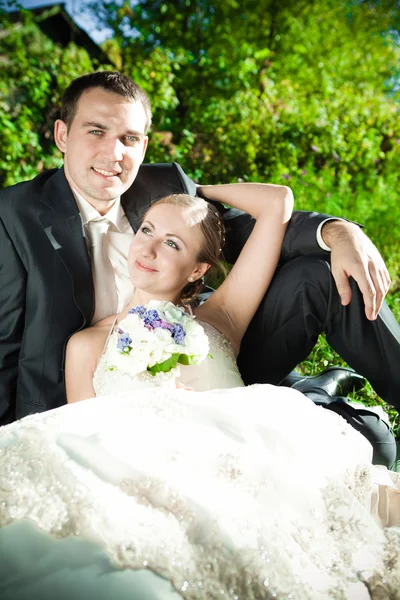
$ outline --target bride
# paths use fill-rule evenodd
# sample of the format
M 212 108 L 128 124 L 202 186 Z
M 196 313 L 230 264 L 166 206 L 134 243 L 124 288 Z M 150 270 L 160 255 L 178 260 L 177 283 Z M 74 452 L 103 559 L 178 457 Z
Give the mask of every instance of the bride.
M 208 339 L 209 353 L 200 364 L 182 365 L 178 376 L 140 378 L 132 371 L 114 368 L 113 360 L 122 335 L 130 348 L 128 321 L 138 308 L 168 301 L 188 312 L 206 271 L 217 266 L 225 234 L 217 212 L 210 203 L 186 195 L 170 196 L 152 205 L 132 242 L 129 257 L 129 272 L 135 288 L 132 303 L 122 311 L 73 336 L 68 344 L 65 375 L 69 405 L 19 421 L 0 430 L 0 596 L 3 600 L 85 598 L 130 600 L 227 599 L 231 600 L 351 598 L 399 598 L 400 574 L 400 487 L 396 474 L 371 465 L 372 449 L 368 441 L 337 415 L 314 404 L 297 391 L 263 384 L 244 388 L 235 361 L 243 334 L 272 279 L 292 205 L 290 189 L 279 186 L 245 185 L 213 187 L 213 198 L 250 212 L 256 219 L 254 230 L 228 277 L 207 301 L 193 310 L 195 322 L 200 324 Z

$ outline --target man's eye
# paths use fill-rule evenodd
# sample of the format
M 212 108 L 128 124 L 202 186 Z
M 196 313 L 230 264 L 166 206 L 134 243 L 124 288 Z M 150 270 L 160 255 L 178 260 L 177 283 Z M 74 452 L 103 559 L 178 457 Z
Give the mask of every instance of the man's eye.
M 166 244 L 170 247 L 175 249 L 178 250 L 180 249 L 178 245 L 172 240 L 166 240 Z
M 141 139 L 141 138 L 137 136 L 133 136 L 129 135 L 130 136 L 126 136 L 125 139 L 130 145 L 137 145 L 140 143 Z
M 93 130 L 89 131 L 90 134 L 95 136 L 99 136 L 103 134 L 103 132 L 99 130 Z

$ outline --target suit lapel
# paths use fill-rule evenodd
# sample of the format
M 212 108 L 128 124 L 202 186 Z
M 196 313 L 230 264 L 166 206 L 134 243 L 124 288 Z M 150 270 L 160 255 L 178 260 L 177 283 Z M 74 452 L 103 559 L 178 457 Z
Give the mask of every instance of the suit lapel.
M 94 307 L 94 291 L 90 259 L 87 248 L 82 220 L 72 193 L 65 176 L 62 168 L 56 174 L 47 181 L 41 199 L 43 210 L 39 217 L 45 233 L 70 275 L 73 283 L 73 293 L 75 302 L 84 316 L 86 323 L 90 322 Z

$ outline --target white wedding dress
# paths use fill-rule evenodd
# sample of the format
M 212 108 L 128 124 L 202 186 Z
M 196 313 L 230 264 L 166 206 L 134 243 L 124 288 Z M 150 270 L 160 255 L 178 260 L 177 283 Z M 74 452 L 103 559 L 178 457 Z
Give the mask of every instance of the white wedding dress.
M 138 600 L 225 599 L 229 600 L 296 599 L 400 599 L 400 496 L 397 475 L 371 465 L 372 446 L 339 416 L 316 405 L 295 390 L 265 385 L 243 387 L 230 344 L 212 326 L 204 325 L 210 344 L 211 357 L 199 366 L 182 367 L 182 382 L 199 393 L 165 386 L 138 390 L 134 378 L 106 369 L 108 348 L 116 341 L 112 334 L 94 377 L 97 398 L 26 418 L 0 430 L 0 599 L 5 600 Z

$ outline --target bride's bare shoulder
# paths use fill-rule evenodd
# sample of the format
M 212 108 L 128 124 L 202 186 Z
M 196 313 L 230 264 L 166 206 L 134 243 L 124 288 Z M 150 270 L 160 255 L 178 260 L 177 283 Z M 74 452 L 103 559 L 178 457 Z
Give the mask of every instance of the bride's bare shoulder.
M 97 354 L 102 351 L 111 328 L 115 320 L 115 315 L 112 315 L 104 319 L 93 325 L 74 334 L 68 341 L 67 350 L 81 353 L 90 352 Z

